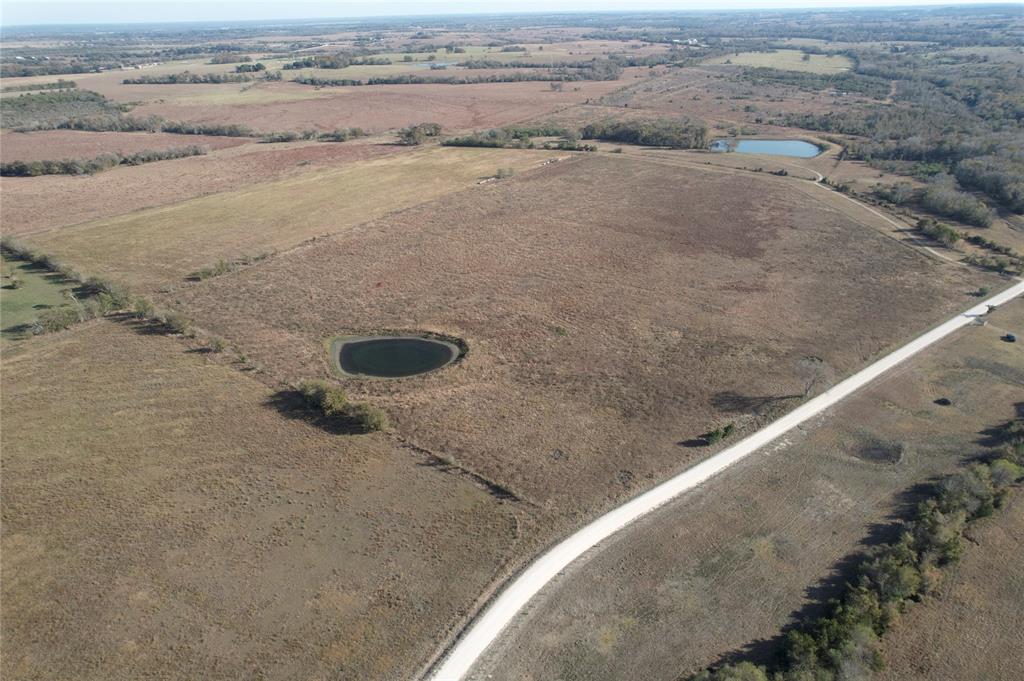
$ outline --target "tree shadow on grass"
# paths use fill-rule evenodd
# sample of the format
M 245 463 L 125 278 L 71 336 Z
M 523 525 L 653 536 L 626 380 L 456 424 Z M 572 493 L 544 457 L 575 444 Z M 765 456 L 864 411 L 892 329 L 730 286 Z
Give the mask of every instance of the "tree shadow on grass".
M 937 483 L 942 477 L 933 477 L 926 481 L 912 486 L 897 493 L 893 500 L 894 510 L 881 522 L 871 524 L 857 549 L 847 554 L 833 564 L 826 575 L 817 582 L 807 587 L 804 592 L 805 605 L 789 614 L 789 623 L 774 637 L 753 640 L 740 648 L 721 655 L 708 667 L 712 669 L 745 661 L 771 666 L 781 663 L 786 638 L 789 632 L 827 614 L 832 601 L 843 594 L 848 583 L 855 578 L 858 568 L 868 556 L 867 552 L 873 547 L 897 541 L 903 527 L 901 522 L 912 518 L 919 503 L 923 500 L 935 496 Z
M 712 406 L 721 411 L 730 412 L 752 413 L 760 415 L 769 409 L 788 401 L 804 397 L 800 394 L 777 396 L 753 396 L 743 395 L 734 391 L 722 391 L 714 394 L 711 399 Z
M 364 426 L 356 419 L 344 414 L 326 416 L 319 410 L 310 407 L 304 397 L 299 391 L 287 389 L 275 392 L 264 404 L 274 409 L 287 418 L 294 420 L 302 421 L 334 435 L 346 435 L 365 434 L 371 431 Z

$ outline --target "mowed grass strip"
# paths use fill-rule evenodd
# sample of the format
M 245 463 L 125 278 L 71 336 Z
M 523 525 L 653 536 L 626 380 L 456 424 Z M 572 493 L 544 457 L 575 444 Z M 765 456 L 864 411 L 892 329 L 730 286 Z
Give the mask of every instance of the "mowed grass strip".
M 745 66 L 771 68 L 783 70 L 798 71 L 820 74 L 835 74 L 849 70 L 852 66 L 851 60 L 845 56 L 837 55 L 829 55 L 807 54 L 808 59 L 804 60 L 805 53 L 799 50 L 777 50 L 769 52 L 747 52 L 719 57 L 708 61 L 709 64 L 722 64 L 726 63 Z
M 41 235 L 33 244 L 74 264 L 81 270 L 110 277 L 143 290 L 182 280 L 189 273 L 218 260 L 284 249 L 316 236 L 340 232 L 354 225 L 452 193 L 493 175 L 502 167 L 519 171 L 538 166 L 556 154 L 552 152 L 490 149 L 458 149 L 433 147 L 308 174 L 77 226 L 54 234 Z

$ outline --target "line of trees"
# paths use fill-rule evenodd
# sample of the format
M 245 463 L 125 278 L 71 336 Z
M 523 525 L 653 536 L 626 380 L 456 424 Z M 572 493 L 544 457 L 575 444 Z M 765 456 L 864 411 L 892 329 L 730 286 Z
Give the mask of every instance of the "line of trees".
M 708 146 L 708 128 L 704 122 L 687 118 L 670 119 L 623 121 L 609 120 L 587 124 L 581 131 L 582 138 L 649 146 L 657 146 L 684 149 L 702 149 Z
M 827 612 L 788 631 L 778 662 L 772 669 L 745 661 L 696 674 L 690 681 L 828 681 L 867 679 L 884 664 L 877 646 L 880 637 L 890 628 L 908 604 L 935 590 L 943 567 L 956 562 L 964 551 L 964 535 L 971 522 L 989 516 L 1004 506 L 1012 490 L 1024 477 L 1024 420 L 1017 419 L 997 428 L 994 447 L 967 468 L 944 478 L 936 487 L 932 496 L 919 504 L 912 519 L 897 524 L 897 540 L 867 550 L 841 596 L 829 602 Z
M 25 92 L 43 90 L 60 90 L 77 88 L 77 82 L 70 80 L 59 79 L 55 82 L 36 84 L 8 86 L 0 87 L 0 92 Z
M 177 74 L 155 75 L 144 75 L 134 78 L 123 79 L 122 84 L 217 84 L 249 82 L 255 80 L 255 76 L 245 73 L 213 73 L 199 74 L 186 71 Z
M 287 70 L 293 70 L 309 68 L 332 69 L 342 69 L 349 66 L 372 65 L 389 65 L 393 63 L 389 58 L 383 57 L 368 56 L 362 57 L 340 53 L 335 55 L 313 55 L 284 65 L 283 68 Z
M 153 162 L 207 154 L 207 148 L 194 145 L 185 147 L 160 150 L 147 150 L 125 155 L 117 153 L 106 153 L 91 159 L 75 159 L 32 161 L 19 161 L 0 163 L 0 176 L 27 177 L 64 174 L 69 175 L 93 174 L 122 165 L 138 165 Z

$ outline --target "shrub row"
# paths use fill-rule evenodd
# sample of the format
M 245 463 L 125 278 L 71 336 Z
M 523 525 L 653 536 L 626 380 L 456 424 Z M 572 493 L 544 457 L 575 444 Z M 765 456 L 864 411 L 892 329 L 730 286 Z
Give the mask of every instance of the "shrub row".
M 178 313 L 157 310 L 151 301 L 142 297 L 132 297 L 126 289 L 108 280 L 96 277 L 84 277 L 78 272 L 52 255 L 36 251 L 7 235 L 0 239 L 0 251 L 12 258 L 30 262 L 37 266 L 60 275 L 65 279 L 80 284 L 76 292 L 83 298 L 73 298 L 76 306 L 53 308 L 43 312 L 33 329 L 36 334 L 55 332 L 66 329 L 75 324 L 113 312 L 131 312 L 137 319 L 147 319 L 160 324 L 169 332 L 192 336 L 194 332 L 191 321 Z
M 368 404 L 351 402 L 342 388 L 329 382 L 321 380 L 310 380 L 300 383 L 299 392 L 309 406 L 327 418 L 351 422 L 359 429 L 365 432 L 379 431 L 388 428 L 388 421 L 385 413 L 377 407 Z
M 182 158 L 207 154 L 207 148 L 193 145 L 185 147 L 162 150 L 148 150 L 126 155 L 115 153 L 106 153 L 92 159 L 68 159 L 57 161 L 17 161 L 0 164 L 0 176 L 12 176 L 25 177 L 45 175 L 67 174 L 72 175 L 91 174 L 122 165 L 138 165 L 158 161 Z
M 920 503 L 913 518 L 898 524 L 897 540 L 867 550 L 853 577 L 840 597 L 829 602 L 826 614 L 798 626 L 787 633 L 779 661 L 773 669 L 744 662 L 704 671 L 692 677 L 690 681 L 769 681 L 826 681 L 867 678 L 883 664 L 876 644 L 908 604 L 935 589 L 942 567 L 956 561 L 964 550 L 964 533 L 970 522 L 990 515 L 1005 504 L 1013 486 L 1024 478 L 1024 420 L 1018 419 L 998 428 L 994 446 L 983 459 L 943 479 L 931 497 Z
M 249 82 L 255 80 L 255 76 L 245 73 L 214 73 L 198 74 L 186 71 L 180 73 L 152 76 L 154 75 L 144 75 L 134 78 L 127 78 L 122 80 L 122 84 L 216 84 Z
M 23 92 L 45 90 L 60 90 L 77 88 L 77 82 L 69 80 L 58 79 L 58 81 L 48 83 L 8 86 L 0 87 L 0 92 Z

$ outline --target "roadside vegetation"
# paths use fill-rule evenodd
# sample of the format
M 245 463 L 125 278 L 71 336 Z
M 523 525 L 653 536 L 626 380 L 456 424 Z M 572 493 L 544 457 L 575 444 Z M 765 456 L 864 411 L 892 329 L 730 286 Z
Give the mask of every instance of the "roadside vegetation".
M 957 561 L 965 549 L 965 533 L 973 521 L 990 516 L 1005 506 L 1012 491 L 1024 477 L 1024 419 L 1016 419 L 996 428 L 987 451 L 965 469 L 945 477 L 935 486 L 933 494 L 919 504 L 912 519 L 898 523 L 895 534 L 898 539 L 867 549 L 841 596 L 829 601 L 827 611 L 821 617 L 802 622 L 787 633 L 777 664 L 766 666 L 743 662 L 697 673 L 690 681 L 820 681 L 868 679 L 885 664 L 878 650 L 879 638 L 897 622 L 902 612 L 937 589 L 945 569 Z

